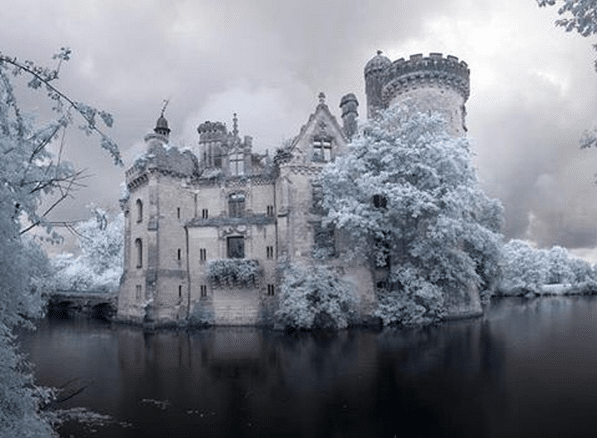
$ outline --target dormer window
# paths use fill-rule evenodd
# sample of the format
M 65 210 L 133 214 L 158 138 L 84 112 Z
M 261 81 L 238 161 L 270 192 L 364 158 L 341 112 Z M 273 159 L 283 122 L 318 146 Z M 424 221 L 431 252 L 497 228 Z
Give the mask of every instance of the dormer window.
M 326 138 L 316 137 L 313 141 L 313 161 L 318 162 L 327 162 L 331 161 L 332 153 L 331 155 L 332 148 L 332 144 L 331 140 Z
M 233 152 L 229 157 L 230 170 L 230 174 L 234 176 L 239 176 L 244 175 L 244 154 L 241 152 Z

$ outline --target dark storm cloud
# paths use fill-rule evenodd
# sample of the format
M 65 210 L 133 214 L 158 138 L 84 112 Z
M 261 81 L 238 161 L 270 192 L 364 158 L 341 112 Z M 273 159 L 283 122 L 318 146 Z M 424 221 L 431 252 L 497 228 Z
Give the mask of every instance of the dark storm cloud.
M 142 136 L 152 129 L 165 99 L 171 99 L 166 113 L 175 143 L 189 145 L 196 141 L 195 126 L 208 118 L 230 123 L 233 111 L 239 114 L 241 133 L 254 136 L 256 148 L 271 150 L 298 131 L 316 105 L 318 91 L 326 91 L 330 108 L 337 113 L 339 98 L 346 92 L 356 92 L 364 120 L 363 65 L 380 48 L 393 58 L 434 51 L 454 54 L 467 61 L 471 69 L 472 95 L 467 105 L 470 138 L 474 139 L 478 172 L 489 193 L 503 200 L 507 213 L 506 236 L 532 239 L 543 245 L 559 244 L 574 247 L 595 246 L 597 214 L 593 175 L 597 170 L 597 151 L 579 151 L 576 144 L 581 132 L 597 118 L 593 112 L 597 102 L 597 75 L 592 71 L 590 43 L 553 27 L 556 12 L 538 8 L 533 0 L 517 3 L 464 0 L 410 1 L 321 0 L 286 1 L 258 0 L 240 2 L 231 0 L 183 1 L 60 0 L 53 2 L 38 0 L 4 1 L 0 38 L 3 52 L 44 62 L 62 45 L 73 48 L 73 60 L 63 69 L 61 87 L 74 97 L 114 112 L 116 121 L 112 134 L 129 161 L 143 149 Z M 78 218 L 85 215 L 84 206 L 90 203 L 115 207 L 124 170 L 112 166 L 108 157 L 89 139 L 72 132 L 67 136 L 69 158 L 96 174 L 77 197 L 56 214 Z

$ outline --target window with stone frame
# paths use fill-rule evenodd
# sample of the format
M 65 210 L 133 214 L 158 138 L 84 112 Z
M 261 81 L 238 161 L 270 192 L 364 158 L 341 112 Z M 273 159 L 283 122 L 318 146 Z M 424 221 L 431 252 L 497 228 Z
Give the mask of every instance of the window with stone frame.
M 244 216 L 245 210 L 245 195 L 242 193 L 231 193 L 228 198 L 229 213 L 229 217 L 240 217 Z
M 232 236 L 227 238 L 227 254 L 228 258 L 245 258 L 245 253 L 244 236 Z
M 318 162 L 327 162 L 331 161 L 332 155 L 332 143 L 331 139 L 324 137 L 315 137 L 313 141 L 313 161 Z
M 230 173 L 233 176 L 239 176 L 244 175 L 244 156 L 243 152 L 234 152 L 229 155 L 229 159 Z

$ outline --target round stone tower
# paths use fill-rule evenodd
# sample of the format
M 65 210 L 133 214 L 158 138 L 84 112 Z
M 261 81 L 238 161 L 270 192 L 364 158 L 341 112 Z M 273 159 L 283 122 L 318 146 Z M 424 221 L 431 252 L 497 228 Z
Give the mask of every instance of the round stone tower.
M 427 58 L 420 54 L 410 56 L 408 60 L 402 58 L 392 62 L 379 53 L 368 62 L 365 68 L 365 76 L 368 112 L 368 117 L 375 117 L 375 112 L 399 102 L 404 102 L 414 110 L 427 112 L 432 111 L 440 112 L 444 117 L 455 135 L 462 135 L 466 130 L 465 120 L 466 112 L 465 105 L 470 93 L 470 71 L 467 64 L 456 57 L 449 55 L 445 57 L 440 53 L 431 53 Z

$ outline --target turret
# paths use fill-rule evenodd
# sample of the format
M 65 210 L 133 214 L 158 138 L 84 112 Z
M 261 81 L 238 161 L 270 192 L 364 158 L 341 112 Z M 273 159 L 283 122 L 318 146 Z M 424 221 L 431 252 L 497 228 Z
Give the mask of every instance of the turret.
M 156 127 L 154 128 L 154 132 L 163 136 L 168 137 L 171 131 L 168 126 L 168 123 L 166 119 L 163 114 L 159 117 L 159 118 L 156 123 Z
M 152 144 L 160 143 L 160 144 L 164 145 L 169 143 L 169 134 L 171 131 L 168 126 L 167 120 L 164 116 L 163 110 L 156 123 L 156 125 L 152 133 L 147 134 L 144 139 L 150 149 Z
M 382 99 L 382 89 L 388 69 L 391 65 L 391 60 L 382 54 L 382 51 L 378 50 L 376 55 L 367 63 L 364 70 L 365 84 L 365 89 L 367 101 L 367 118 L 373 118 L 376 112 L 384 108 L 384 105 Z
M 470 93 L 470 71 L 467 64 L 456 57 L 449 55 L 445 57 L 440 53 L 431 53 L 427 58 L 420 54 L 413 55 L 407 60 L 401 58 L 393 62 L 379 53 L 368 62 L 365 68 L 365 76 L 368 110 L 368 117 L 373 117 L 378 109 L 386 108 L 398 102 L 404 102 L 417 111 L 436 111 L 442 114 L 448 124 L 453 134 L 460 135 L 466 131 L 465 120 L 466 111 L 465 105 Z

